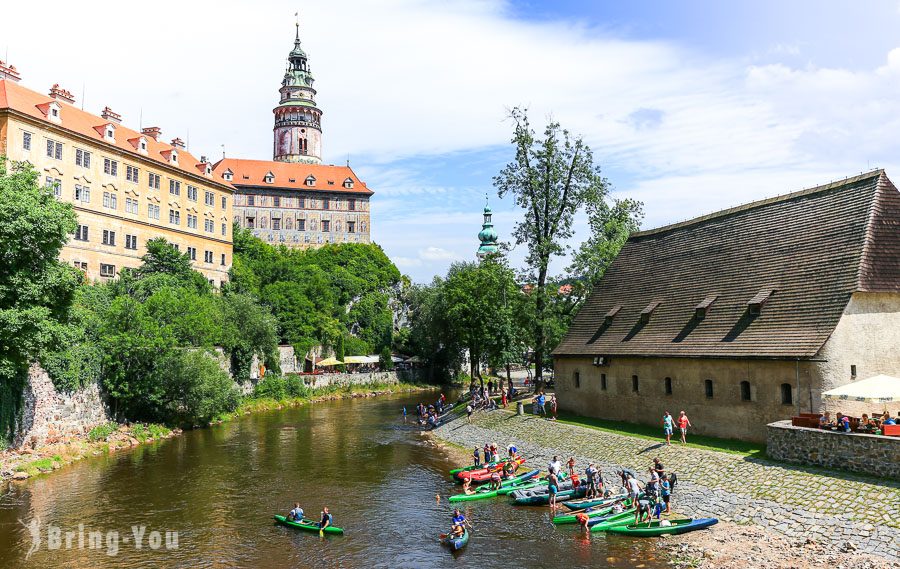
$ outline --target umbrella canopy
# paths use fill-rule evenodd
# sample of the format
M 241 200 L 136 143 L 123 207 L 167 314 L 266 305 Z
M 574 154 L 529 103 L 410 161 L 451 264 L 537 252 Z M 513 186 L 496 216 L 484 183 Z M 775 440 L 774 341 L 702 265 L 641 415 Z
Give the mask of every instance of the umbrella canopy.
M 339 365 L 345 363 L 345 362 L 338 360 L 333 357 L 329 357 L 318 362 L 317 365 L 320 366 L 332 366 Z
M 345 356 L 344 363 L 351 364 L 367 364 L 378 363 L 380 357 L 372 355 L 367 356 Z
M 893 402 L 900 401 L 900 378 L 884 375 L 878 375 L 860 381 L 854 382 L 822 393 L 826 398 L 855 401 L 874 402 Z

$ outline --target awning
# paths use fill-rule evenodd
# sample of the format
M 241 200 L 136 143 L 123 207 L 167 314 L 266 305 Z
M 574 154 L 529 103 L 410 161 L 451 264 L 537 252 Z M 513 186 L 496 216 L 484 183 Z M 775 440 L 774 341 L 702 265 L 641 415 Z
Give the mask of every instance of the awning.
M 822 393 L 826 398 L 853 401 L 876 402 L 893 402 L 900 401 L 900 378 L 884 375 L 878 375 L 863 380 L 857 381 Z
M 379 359 L 378 356 L 345 356 L 344 363 L 349 364 L 367 364 L 378 363 Z
M 318 362 L 317 365 L 320 366 L 331 366 L 340 365 L 345 363 L 333 357 L 329 357 Z

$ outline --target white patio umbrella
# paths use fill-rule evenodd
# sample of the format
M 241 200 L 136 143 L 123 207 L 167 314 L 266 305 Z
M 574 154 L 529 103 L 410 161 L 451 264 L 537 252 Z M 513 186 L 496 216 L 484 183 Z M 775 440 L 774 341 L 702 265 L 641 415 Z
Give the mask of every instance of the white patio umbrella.
M 884 375 L 879 375 L 841 386 L 823 393 L 824 397 L 832 399 L 878 403 L 896 402 L 900 401 L 900 378 Z

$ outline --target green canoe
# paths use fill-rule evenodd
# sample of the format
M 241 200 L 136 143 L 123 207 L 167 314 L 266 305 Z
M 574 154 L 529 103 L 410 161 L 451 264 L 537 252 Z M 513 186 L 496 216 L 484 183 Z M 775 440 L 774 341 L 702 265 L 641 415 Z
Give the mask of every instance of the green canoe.
M 702 518 L 696 519 L 688 518 L 667 520 L 670 525 L 660 525 L 663 520 L 659 520 L 653 521 L 648 524 L 643 523 L 636 526 L 632 524 L 613 527 L 607 529 L 606 532 L 635 536 L 647 537 L 658 536 L 668 534 L 680 534 L 709 527 L 719 521 L 715 518 Z
M 289 521 L 285 516 L 279 515 L 273 516 L 277 523 L 293 528 L 310 532 L 320 532 L 319 523 L 312 520 L 304 519 L 299 522 Z M 324 534 L 337 535 L 343 535 L 344 531 L 341 527 L 329 526 L 322 530 Z
M 461 494 L 450 496 L 449 502 L 471 501 L 490 498 L 500 495 L 507 494 L 514 490 L 527 487 L 531 480 L 541 472 L 538 470 L 534 470 L 501 482 L 501 489 L 490 490 L 490 484 L 483 485 L 478 487 L 473 494 Z
M 613 509 L 611 505 L 603 507 L 591 509 L 579 513 L 584 513 L 590 518 L 605 516 L 611 513 Z M 573 514 L 568 514 L 556 516 L 551 520 L 554 525 L 578 523 L 577 517 L 578 513 Z
M 466 546 L 469 540 L 469 533 L 467 529 L 464 529 L 464 534 L 459 537 L 453 537 L 449 534 L 441 534 L 440 539 L 441 543 L 449 547 L 453 551 L 457 551 Z
M 620 513 L 604 518 L 599 519 L 596 523 L 592 524 L 589 521 L 589 527 L 592 532 L 603 531 L 622 525 L 626 525 L 630 522 L 634 520 L 636 508 L 632 507 Z

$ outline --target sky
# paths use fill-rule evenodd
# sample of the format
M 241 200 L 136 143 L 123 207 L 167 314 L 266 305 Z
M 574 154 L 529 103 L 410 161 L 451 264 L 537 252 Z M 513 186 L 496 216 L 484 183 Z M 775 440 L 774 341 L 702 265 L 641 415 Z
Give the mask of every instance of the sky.
M 900 181 L 900 0 L 836 1 L 649 0 L 611 1 L 440 0 L 220 1 L 193 0 L 177 4 L 91 1 L 79 3 L 50 1 L 41 4 L 40 16 L 27 2 L 5 6 L 0 55 L 19 69 L 24 86 L 44 92 L 55 82 L 74 93 L 85 109 L 98 113 L 106 105 L 123 115 L 126 126 L 161 126 L 164 137 L 188 139 L 193 155 L 271 158 L 273 115 L 286 57 L 293 45 L 295 13 L 299 12 L 301 37 L 314 75 L 323 117 L 325 163 L 349 164 L 375 193 L 372 202 L 372 236 L 403 272 L 419 283 L 445 273 L 451 262 L 473 260 L 487 193 L 501 240 L 509 242 L 520 212 L 510 199 L 499 200 L 491 180 L 511 158 L 509 108 L 525 107 L 538 130 L 551 118 L 588 142 L 615 196 L 644 202 L 644 228 L 657 227 L 751 201 L 821 184 L 880 167 Z M 586 237 L 583 217 L 577 217 L 573 245 Z M 512 264 L 520 265 L 524 246 L 513 246 Z M 566 259 L 559 259 L 552 270 L 564 271 Z

